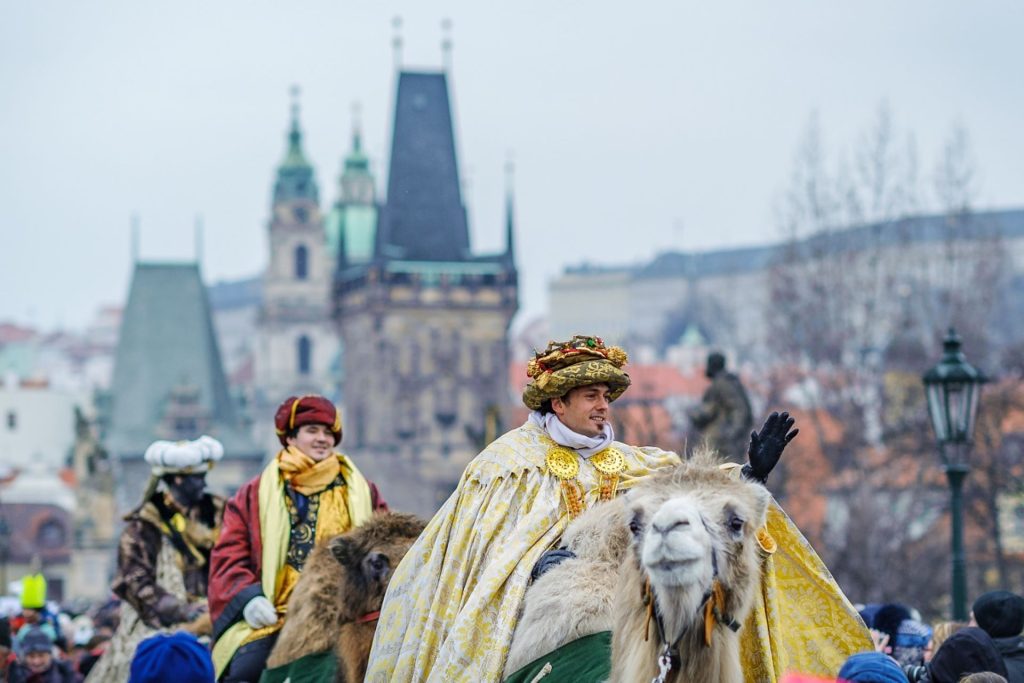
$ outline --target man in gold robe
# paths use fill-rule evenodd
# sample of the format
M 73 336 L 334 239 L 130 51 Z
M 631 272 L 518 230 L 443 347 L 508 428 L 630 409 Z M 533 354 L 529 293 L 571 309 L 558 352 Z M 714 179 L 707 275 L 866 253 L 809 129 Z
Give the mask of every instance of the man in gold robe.
M 532 379 L 522 398 L 532 412 L 527 423 L 495 440 L 468 465 L 455 490 L 396 569 L 382 608 L 365 680 L 375 683 L 499 681 L 532 571 L 558 559 L 557 543 L 570 520 L 586 508 L 630 488 L 650 473 L 680 463 L 678 455 L 652 447 L 637 447 L 614 441 L 608 406 L 629 387 L 629 376 L 622 370 L 628 356 L 618 347 L 607 347 L 599 337 L 577 336 L 565 343 L 553 342 L 530 362 L 527 372 Z M 773 504 L 762 540 L 765 568 L 761 598 L 744 628 L 744 671 L 750 681 L 775 681 L 787 670 L 834 675 L 849 654 L 872 646 L 865 627 L 813 550 L 778 507 Z M 782 437 L 767 444 L 752 436 L 751 458 L 742 475 L 763 480 L 790 438 L 786 417 Z

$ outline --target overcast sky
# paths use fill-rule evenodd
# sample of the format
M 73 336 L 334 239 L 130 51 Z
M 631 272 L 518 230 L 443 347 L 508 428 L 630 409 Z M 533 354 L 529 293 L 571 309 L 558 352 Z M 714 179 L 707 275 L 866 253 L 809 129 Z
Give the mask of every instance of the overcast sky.
M 1018 1 L 696 2 L 621 3 L 589 1 L 447 2 L 188 0 L 140 2 L 32 0 L 0 3 L 0 318 L 48 327 L 84 325 L 100 304 L 124 302 L 131 270 L 130 215 L 140 214 L 143 259 L 192 259 L 195 215 L 206 223 L 202 265 L 208 282 L 258 274 L 267 258 L 266 224 L 274 169 L 284 153 L 291 84 L 300 84 L 306 150 L 317 170 L 323 206 L 334 201 L 341 160 L 349 146 L 353 101 L 361 102 L 365 142 L 380 180 L 384 179 L 394 83 L 391 17 L 403 16 L 404 66 L 440 67 L 441 19 L 451 18 L 454 45 L 452 83 L 459 152 L 476 252 L 502 248 L 503 165 L 510 150 L 515 161 L 519 260 L 526 314 L 544 312 L 546 283 L 567 264 L 636 262 L 665 249 L 700 249 L 777 241 L 772 204 L 787 182 L 796 145 L 815 109 L 830 149 L 848 147 L 886 99 L 899 129 L 915 133 L 925 174 L 956 120 L 968 128 L 979 175 L 979 206 L 1024 205 L 1024 87 L 1021 80 L 1024 4 Z

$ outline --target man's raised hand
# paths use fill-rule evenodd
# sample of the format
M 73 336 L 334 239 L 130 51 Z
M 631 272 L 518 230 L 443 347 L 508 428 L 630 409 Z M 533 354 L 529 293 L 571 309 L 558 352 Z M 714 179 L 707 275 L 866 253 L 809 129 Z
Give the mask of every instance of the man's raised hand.
M 795 421 L 787 412 L 779 413 L 773 412 L 767 419 L 759 432 L 752 432 L 748 452 L 748 462 L 742 469 L 743 474 L 748 478 L 764 484 L 768 475 L 776 465 L 786 445 L 799 433 L 799 429 L 792 429 Z

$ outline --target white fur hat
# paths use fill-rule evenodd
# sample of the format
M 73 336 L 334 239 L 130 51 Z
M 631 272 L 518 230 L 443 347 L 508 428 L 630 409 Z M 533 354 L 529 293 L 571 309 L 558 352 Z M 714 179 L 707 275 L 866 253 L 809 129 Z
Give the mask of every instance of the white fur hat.
M 192 441 L 156 441 L 147 448 L 144 456 L 146 461 L 151 467 L 155 475 L 182 473 L 183 474 L 197 474 L 209 471 L 216 461 L 220 460 L 224 452 L 223 446 L 217 439 L 204 435 Z

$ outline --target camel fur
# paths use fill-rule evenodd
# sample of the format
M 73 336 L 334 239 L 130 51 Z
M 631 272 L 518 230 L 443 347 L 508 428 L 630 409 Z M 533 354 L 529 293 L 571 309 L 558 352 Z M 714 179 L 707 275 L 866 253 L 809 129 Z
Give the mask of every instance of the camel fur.
M 506 660 L 504 679 L 541 655 L 579 638 L 595 633 L 612 630 L 612 609 L 617 591 L 619 568 L 631 542 L 625 501 L 621 498 L 596 505 L 579 516 L 564 532 L 560 547 L 571 550 L 576 556 L 565 560 L 538 578 L 528 590 L 519 622 Z
M 553 567 L 527 590 L 522 617 L 514 635 L 506 674 L 577 638 L 612 627 L 612 683 L 648 682 L 659 675 L 658 660 L 663 648 L 655 618 L 648 621 L 648 602 L 655 600 L 667 640 L 678 642 L 679 661 L 665 679 L 668 683 L 741 683 L 739 634 L 722 622 L 714 622 L 709 646 L 705 644 L 703 608 L 716 579 L 722 589 L 718 614 L 742 625 L 750 611 L 760 584 L 762 557 L 756 535 L 765 520 L 770 495 L 764 487 L 720 468 L 721 460 L 712 451 L 702 450 L 676 468 L 651 476 L 615 501 L 593 508 L 571 523 L 564 536 L 566 545 L 574 543 L 584 552 Z M 580 543 L 579 534 L 598 539 L 604 526 L 605 547 L 599 552 L 600 543 Z
M 366 524 L 331 539 L 311 552 L 288 604 L 285 623 L 267 662 L 268 669 L 282 666 L 310 654 L 333 650 L 338 658 L 338 683 L 362 681 L 365 675 L 369 653 L 377 624 L 376 620 L 359 622 L 360 618 L 379 611 L 392 573 L 425 526 L 425 522 L 416 516 L 402 513 L 378 513 Z

